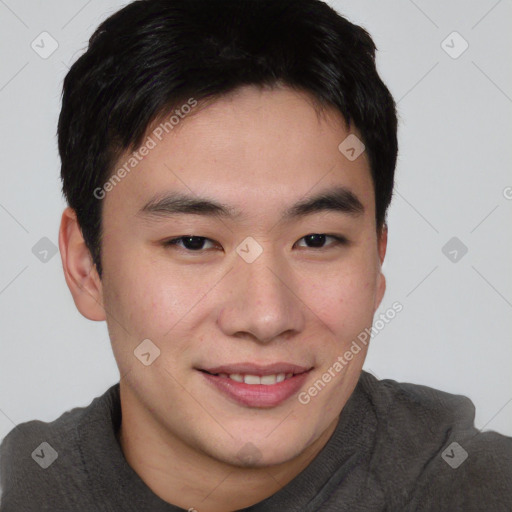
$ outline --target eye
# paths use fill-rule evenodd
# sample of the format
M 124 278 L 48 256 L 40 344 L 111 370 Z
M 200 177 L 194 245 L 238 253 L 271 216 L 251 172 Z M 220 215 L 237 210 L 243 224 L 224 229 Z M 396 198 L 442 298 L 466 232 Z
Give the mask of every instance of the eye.
M 200 252 L 209 249 L 214 249 L 217 244 L 216 242 L 208 238 L 194 235 L 184 235 L 184 236 L 173 238 L 162 243 L 166 247 L 178 247 L 185 250 L 187 252 Z M 307 235 L 299 240 L 299 242 L 303 240 L 306 242 L 306 249 L 325 249 L 342 245 L 348 245 L 349 241 L 345 237 L 334 235 L 319 234 L 315 233 Z M 328 239 L 332 239 L 334 241 L 326 246 L 325 244 Z M 210 247 L 205 247 L 205 245 L 210 244 Z
M 164 246 L 176 246 L 181 247 L 188 251 L 193 251 L 198 252 L 204 249 L 205 242 L 215 243 L 213 241 L 205 237 L 191 235 L 187 235 L 168 240 L 164 242 Z M 179 244 L 182 243 L 182 245 Z
M 317 233 L 307 235 L 298 241 L 305 240 L 308 248 L 313 248 L 322 249 L 331 247 L 335 247 L 341 245 L 348 245 L 348 240 L 341 236 L 321 234 L 315 234 Z M 327 239 L 333 239 L 334 243 L 329 244 L 326 248 L 324 245 Z

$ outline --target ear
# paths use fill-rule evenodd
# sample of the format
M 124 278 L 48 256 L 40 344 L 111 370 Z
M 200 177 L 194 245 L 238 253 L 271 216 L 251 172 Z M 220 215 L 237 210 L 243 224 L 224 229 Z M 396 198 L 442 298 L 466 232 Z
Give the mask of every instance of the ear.
M 74 210 L 68 207 L 63 211 L 59 233 L 59 246 L 65 278 L 77 308 L 83 316 L 91 320 L 98 321 L 106 320 L 106 316 L 103 304 L 103 294 L 101 281 L 89 250 L 86 245 L 79 225 Z
M 386 254 L 388 233 L 387 224 L 384 223 L 382 229 L 378 233 L 378 251 L 379 259 L 378 270 L 379 274 L 377 278 L 377 290 L 375 300 L 374 309 L 374 313 L 378 308 L 382 300 L 385 293 L 386 287 L 386 279 L 382 271 L 382 266 Z

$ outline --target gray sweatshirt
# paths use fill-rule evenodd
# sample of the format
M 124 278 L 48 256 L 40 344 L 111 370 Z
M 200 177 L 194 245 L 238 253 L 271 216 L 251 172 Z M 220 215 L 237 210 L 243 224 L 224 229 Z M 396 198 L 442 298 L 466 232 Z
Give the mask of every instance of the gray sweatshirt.
M 423 386 L 389 380 L 378 380 L 364 370 L 354 391 L 342 412 L 336 429 L 327 444 L 303 472 L 272 496 L 244 510 L 248 512 L 437 511 L 491 511 L 512 511 L 512 438 L 491 431 L 479 432 L 474 426 L 474 406 L 468 398 Z M 121 420 L 119 384 L 116 384 L 86 407 L 71 409 L 52 422 L 31 421 L 18 425 L 5 438 L 0 448 L 1 512 L 118 512 L 175 512 L 185 510 L 165 502 L 153 493 L 127 463 L 116 436 Z

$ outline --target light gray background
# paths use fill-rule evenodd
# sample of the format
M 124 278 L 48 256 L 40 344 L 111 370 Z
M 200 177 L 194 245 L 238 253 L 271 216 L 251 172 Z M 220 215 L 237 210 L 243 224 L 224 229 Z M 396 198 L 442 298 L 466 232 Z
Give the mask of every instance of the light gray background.
M 510 270 L 512 259 L 512 199 L 511 163 L 512 63 L 511 0 L 452 1 L 356 0 L 350 2 L 330 1 L 331 5 L 370 32 L 378 47 L 378 68 L 398 103 L 400 119 L 400 149 L 395 196 L 389 213 L 389 246 L 384 268 L 389 286 L 380 311 L 385 311 L 395 301 L 402 302 L 404 310 L 372 340 L 365 368 L 379 377 L 418 383 L 470 397 L 476 406 L 476 426 L 512 435 L 512 279 Z M 0 439 L 18 423 L 33 419 L 51 421 L 74 406 L 85 406 L 119 379 L 105 324 L 88 321 L 77 312 L 65 283 L 58 253 L 43 263 L 32 252 L 33 245 L 46 236 L 56 245 L 61 211 L 65 205 L 60 193 L 59 162 L 55 136 L 63 77 L 71 63 L 81 54 L 98 23 L 125 3 L 112 0 L 0 0 L 0 96 L 1 122 L 0 255 Z M 47 60 L 40 57 L 30 45 L 45 30 L 58 42 L 58 48 Z M 455 30 L 470 44 L 467 50 L 454 60 L 440 45 Z M 442 253 L 442 248 L 453 236 L 467 245 L 468 253 L 454 263 Z M 452 53 L 460 51 L 462 40 L 451 37 L 447 41 Z

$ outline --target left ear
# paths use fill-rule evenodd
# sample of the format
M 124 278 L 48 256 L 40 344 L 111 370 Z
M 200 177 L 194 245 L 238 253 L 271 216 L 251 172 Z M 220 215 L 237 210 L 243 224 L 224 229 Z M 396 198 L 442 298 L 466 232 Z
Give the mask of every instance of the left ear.
M 94 321 L 102 321 L 106 319 L 106 315 L 103 305 L 103 299 L 102 284 L 93 261 L 91 254 L 85 243 L 75 212 L 68 206 L 62 214 L 61 224 L 59 232 L 59 244 L 65 279 L 73 297 L 76 307 L 83 316 Z
M 377 278 L 377 287 L 375 299 L 374 309 L 374 313 L 378 308 L 382 300 L 385 293 L 386 287 L 386 279 L 382 271 L 382 266 L 386 253 L 388 232 L 386 223 L 384 223 L 382 228 L 378 233 L 378 247 L 379 261 L 378 270 L 379 274 Z

